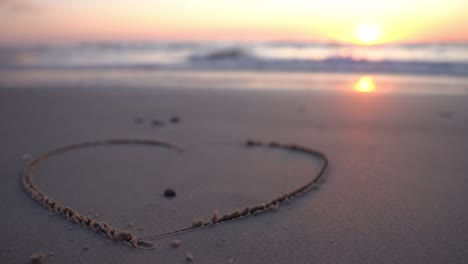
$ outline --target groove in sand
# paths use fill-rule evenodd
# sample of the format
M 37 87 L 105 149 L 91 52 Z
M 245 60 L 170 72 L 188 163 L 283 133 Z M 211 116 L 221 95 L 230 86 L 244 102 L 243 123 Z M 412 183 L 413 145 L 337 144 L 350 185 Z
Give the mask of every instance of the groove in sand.
M 81 215 L 73 209 L 64 206 L 54 199 L 46 194 L 37 187 L 33 181 L 33 176 L 36 169 L 40 163 L 54 156 L 70 151 L 82 148 L 92 147 L 106 145 L 143 145 L 156 146 L 182 152 L 181 148 L 166 142 L 148 139 L 112 139 L 108 140 L 92 141 L 64 146 L 51 151 L 47 152 L 32 160 L 25 169 L 21 180 L 26 191 L 32 198 L 40 203 L 51 211 L 62 215 L 69 220 L 82 225 L 100 233 L 116 241 L 122 241 L 134 247 L 144 249 L 154 249 L 156 245 L 147 240 L 154 240 L 172 235 L 193 231 L 231 221 L 245 218 L 249 216 L 256 215 L 278 207 L 284 202 L 293 198 L 316 187 L 322 183 L 328 163 L 328 158 L 321 152 L 297 145 L 293 144 L 285 144 L 274 142 L 265 143 L 258 141 L 247 140 L 244 144 L 247 148 L 260 147 L 283 149 L 289 151 L 297 152 L 321 158 L 323 162 L 319 171 L 311 181 L 292 191 L 275 198 L 269 201 L 228 213 L 222 216 L 211 217 L 210 220 L 205 222 L 201 221 L 194 225 L 174 231 L 140 238 L 129 232 L 123 231 L 111 226 L 105 222 L 96 220 L 91 217 Z

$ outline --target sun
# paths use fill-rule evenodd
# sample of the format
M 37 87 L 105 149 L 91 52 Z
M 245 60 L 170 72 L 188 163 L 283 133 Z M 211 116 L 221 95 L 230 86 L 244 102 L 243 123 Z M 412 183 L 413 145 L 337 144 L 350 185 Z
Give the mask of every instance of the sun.
M 356 32 L 356 36 L 359 41 L 364 44 L 372 44 L 376 43 L 379 39 L 381 34 L 380 29 L 377 25 L 373 24 L 364 24 L 357 28 Z

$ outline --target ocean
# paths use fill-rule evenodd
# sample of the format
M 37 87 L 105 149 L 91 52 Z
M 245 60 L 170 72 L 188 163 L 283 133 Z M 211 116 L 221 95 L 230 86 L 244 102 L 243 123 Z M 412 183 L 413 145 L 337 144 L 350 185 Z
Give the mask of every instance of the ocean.
M 241 73 L 233 77 L 238 87 L 278 87 L 278 72 L 282 73 L 281 81 L 290 78 L 288 87 L 308 88 L 312 84 L 319 88 L 320 79 L 330 81 L 329 75 L 342 76 L 350 75 L 359 76 L 384 75 L 391 79 L 393 75 L 399 78 L 416 77 L 420 79 L 434 78 L 456 80 L 456 86 L 466 93 L 466 77 L 468 77 L 468 43 L 396 44 L 365 46 L 346 44 L 313 43 L 265 42 L 246 43 L 224 42 L 153 42 L 135 43 L 113 42 L 71 44 L 7 46 L 0 47 L 0 84 L 6 85 L 31 83 L 36 85 L 41 82 L 48 85 L 56 84 L 61 85 L 65 82 L 81 85 L 136 85 L 141 84 L 152 85 L 156 83 L 168 86 L 187 86 L 208 87 L 215 86 L 234 72 Z

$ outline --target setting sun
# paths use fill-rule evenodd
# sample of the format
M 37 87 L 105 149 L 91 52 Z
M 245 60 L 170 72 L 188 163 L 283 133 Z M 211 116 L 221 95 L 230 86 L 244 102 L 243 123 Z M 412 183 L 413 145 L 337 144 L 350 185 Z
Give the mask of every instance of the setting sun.
M 380 30 L 378 26 L 373 24 L 364 24 L 366 25 L 361 25 L 356 31 L 356 36 L 361 43 L 366 44 L 372 44 L 378 41 L 381 35 L 381 34 Z

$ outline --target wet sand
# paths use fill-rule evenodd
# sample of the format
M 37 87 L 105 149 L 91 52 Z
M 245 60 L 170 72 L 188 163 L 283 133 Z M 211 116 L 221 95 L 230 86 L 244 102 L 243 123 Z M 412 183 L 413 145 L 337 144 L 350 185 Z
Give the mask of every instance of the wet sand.
M 1 219 L 0 263 L 26 263 L 34 253 L 53 253 L 44 263 L 186 263 L 189 255 L 198 263 L 465 263 L 468 259 L 467 161 L 468 151 L 468 98 L 467 94 L 421 93 L 363 93 L 315 90 L 221 89 L 153 87 L 94 87 L 87 85 L 65 87 L 32 85 L 23 87 L 0 87 L 0 111 L 2 126 L 0 130 Z M 192 225 L 194 218 L 209 222 L 215 209 L 219 215 L 276 197 L 299 187 L 320 169 L 320 160 L 299 154 L 267 149 L 245 149 L 246 138 L 297 144 L 325 152 L 331 163 L 320 189 L 301 196 L 268 213 L 187 233 L 155 240 L 156 250 L 138 250 L 120 242 L 108 242 L 106 237 L 50 213 L 26 194 L 20 182 L 21 174 L 29 159 L 54 148 L 75 143 L 111 138 L 137 138 L 163 140 L 183 147 L 186 151 L 182 154 L 158 148 L 139 146 L 106 146 L 77 150 L 51 158 L 39 166 L 34 179 L 39 188 L 65 205 L 142 237 L 167 232 Z M 170 198 L 163 196 L 167 187 L 175 190 L 177 196 Z M 171 244 L 176 238 L 180 243 L 176 248 Z M 402 83 L 395 82 L 393 86 L 396 90 Z M 176 115 L 178 122 L 171 122 Z

